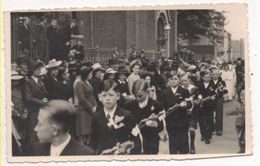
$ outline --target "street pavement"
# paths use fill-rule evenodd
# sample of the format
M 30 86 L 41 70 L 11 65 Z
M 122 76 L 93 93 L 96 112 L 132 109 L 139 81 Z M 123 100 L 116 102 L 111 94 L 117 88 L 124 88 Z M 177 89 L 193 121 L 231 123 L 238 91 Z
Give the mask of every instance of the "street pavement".
M 223 124 L 223 135 L 221 136 L 213 135 L 212 139 L 210 144 L 205 144 L 205 142 L 200 140 L 201 136 L 200 137 L 199 125 L 197 130 L 196 131 L 195 146 L 196 150 L 196 154 L 214 154 L 235 153 L 239 151 L 238 141 L 237 134 L 235 128 L 235 121 L 236 115 L 228 115 L 228 113 L 234 112 L 238 106 L 238 102 L 234 100 L 232 101 L 226 102 L 224 103 Z M 169 154 L 168 141 L 164 142 L 162 140 L 160 143 L 160 147 L 159 154 Z

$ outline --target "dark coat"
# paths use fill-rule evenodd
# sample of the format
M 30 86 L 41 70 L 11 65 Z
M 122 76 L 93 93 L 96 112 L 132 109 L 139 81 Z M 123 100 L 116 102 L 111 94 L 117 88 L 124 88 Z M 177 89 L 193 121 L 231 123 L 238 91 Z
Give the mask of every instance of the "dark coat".
M 48 48 L 46 32 L 47 28 L 43 25 L 42 24 L 38 24 L 36 28 L 35 38 L 36 42 L 35 41 L 37 52 L 37 57 L 41 58 L 42 59 L 47 60 L 48 54 Z
M 42 104 L 44 104 L 45 103 L 41 100 L 46 97 L 47 93 L 47 92 L 42 82 L 39 81 L 39 83 L 35 82 L 32 77 L 28 77 L 25 79 L 24 86 L 24 93 L 23 93 L 26 106 L 29 112 L 29 113 L 33 111 L 38 110 Z
M 76 124 L 76 131 L 77 135 L 89 135 L 91 132 L 91 127 L 93 115 L 92 113 L 93 107 L 96 107 L 96 102 L 94 96 L 93 89 L 90 83 L 80 80 L 76 85 L 75 89 L 78 96 L 78 103 L 79 101 L 78 109 L 78 113 Z
M 81 144 L 74 139 L 72 137 L 70 141 L 67 145 L 63 150 L 60 155 L 60 156 L 64 156 L 81 155 L 93 155 L 94 153 L 94 151 L 90 148 Z M 51 144 L 42 144 L 41 143 L 33 145 L 31 151 L 29 155 L 32 156 L 50 156 L 50 150 Z
M 202 81 L 198 83 L 199 93 L 201 94 L 202 98 L 207 98 L 205 97 L 216 95 L 214 87 L 214 83 L 211 81 L 210 80 L 209 84 L 207 88 L 205 88 L 203 81 Z M 203 102 L 202 107 L 205 111 L 207 108 L 212 109 L 213 109 L 215 101 L 205 101 L 207 102 Z
M 167 88 L 163 93 L 160 99 L 162 100 L 160 100 L 162 104 L 165 108 L 166 110 L 175 105 L 175 104 L 185 100 L 185 99 L 190 97 L 189 91 L 179 86 L 175 94 L 174 95 L 171 89 L 172 88 Z M 178 128 L 188 128 L 189 124 L 187 113 L 187 110 L 184 108 L 178 108 L 178 109 L 168 116 L 166 118 L 167 129 Z
M 217 98 L 222 98 L 225 93 L 227 93 L 227 90 L 219 90 L 220 88 L 218 87 L 223 86 L 223 88 L 226 88 L 225 80 L 224 82 L 220 77 L 217 82 L 216 81 L 216 85 L 212 79 L 211 82 L 211 83 L 214 90 L 216 92 Z
M 28 137 L 29 141 L 36 141 L 37 139 L 34 129 L 38 121 L 37 120 L 39 109 L 42 104 L 44 104 L 45 103 L 41 100 L 47 96 L 47 92 L 42 82 L 39 81 L 39 83 L 35 82 L 32 77 L 28 77 L 25 79 L 24 86 L 24 90 L 23 94 L 26 108 L 27 108 L 28 112 L 27 125 L 27 129 Z
M 47 32 L 46 33 L 48 42 L 49 54 L 49 58 L 51 59 L 55 58 L 57 60 L 62 60 L 66 59 L 65 50 L 65 44 L 64 37 L 63 37 L 61 29 L 59 29 L 55 28 L 51 26 L 47 28 Z
M 125 80 L 125 83 L 121 83 L 117 80 L 116 82 L 118 85 L 119 92 L 122 94 L 124 94 L 124 93 L 128 95 L 130 94 L 129 92 L 128 85 L 128 84 Z
M 102 104 L 99 100 L 98 95 L 101 91 L 103 84 L 104 83 L 100 80 L 94 77 L 93 77 L 90 82 L 93 88 L 94 94 L 94 96 L 96 100 L 98 106 L 102 106 Z
M 90 143 L 92 148 L 96 150 L 96 154 L 100 154 L 104 150 L 109 149 L 115 146 L 118 142 L 122 143 L 126 141 L 136 139 L 131 135 L 132 129 L 136 126 L 135 121 L 133 115 L 128 111 L 117 106 L 114 116 L 122 116 L 125 118 L 119 123 L 123 123 L 124 125 L 123 127 L 116 129 L 113 127 L 109 128 L 107 124 L 108 122 L 103 109 L 95 113 L 93 118 L 92 129 L 92 134 Z
M 156 128 L 145 126 L 142 129 L 141 127 L 141 132 L 143 139 L 144 154 L 157 154 L 159 149 L 159 141 L 160 137 L 159 136 L 159 132 L 162 131 L 163 127 L 163 122 L 157 119 L 158 127 Z M 157 114 L 163 110 L 162 104 L 157 101 L 150 98 L 148 98 L 148 102 L 146 106 L 143 109 L 139 107 L 138 101 L 136 100 L 131 101 L 127 103 L 125 107 L 129 109 L 134 116 L 137 124 L 139 124 L 141 120 L 142 120 L 149 117 L 152 113 Z
M 44 85 L 48 93 L 48 98 L 49 100 L 56 99 L 63 99 L 63 91 L 62 87 L 61 87 L 59 82 L 53 78 L 49 72 L 48 72 L 44 79 Z
M 29 49 L 30 47 L 30 25 L 27 25 L 27 29 L 26 26 L 23 24 L 19 26 L 19 28 L 18 41 L 22 42 L 21 43 L 20 48 L 21 50 L 25 49 Z

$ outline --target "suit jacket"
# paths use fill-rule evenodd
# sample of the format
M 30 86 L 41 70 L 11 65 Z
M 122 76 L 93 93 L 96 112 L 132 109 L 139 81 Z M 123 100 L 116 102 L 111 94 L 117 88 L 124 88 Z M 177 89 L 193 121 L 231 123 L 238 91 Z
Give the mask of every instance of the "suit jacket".
M 29 112 L 31 111 L 38 110 L 42 104 L 44 104 L 45 103 L 41 100 L 46 97 L 47 93 L 44 86 L 42 82 L 39 81 L 38 83 L 34 81 L 31 77 L 27 77 L 25 80 L 24 85 L 24 90 L 23 94 L 26 106 Z
M 216 93 L 216 89 L 218 91 L 217 92 L 216 94 L 218 98 L 222 98 L 225 93 L 227 93 L 227 90 L 222 91 L 218 90 L 217 89 L 218 88 L 221 86 L 223 86 L 225 89 L 226 87 L 225 81 L 224 81 L 220 78 L 219 78 L 216 83 L 216 85 L 212 79 L 211 82 L 213 83 L 211 83 L 214 90 Z
M 179 86 L 178 87 L 175 94 L 173 93 L 171 88 L 170 87 L 166 89 L 163 93 L 161 98 L 161 102 L 165 108 L 166 110 L 175 105 L 175 104 L 185 100 L 185 99 L 190 97 L 189 91 Z M 188 128 L 188 122 L 187 109 L 183 108 L 179 108 L 176 110 L 171 114 L 166 117 L 166 119 L 167 129 L 176 128 Z
M 52 77 L 50 73 L 49 73 L 45 76 L 44 80 L 44 84 L 48 93 L 48 98 L 49 100 L 56 99 L 61 99 L 63 98 L 61 94 L 61 90 L 60 83 Z
M 163 121 L 160 121 L 159 119 L 155 119 L 158 124 L 159 125 L 155 128 L 144 125 L 144 127 L 140 128 L 143 140 L 143 153 L 146 154 L 151 154 L 158 153 L 159 147 L 159 142 L 160 138 L 159 136 L 159 132 L 163 130 Z M 152 113 L 157 114 L 163 110 L 162 104 L 157 101 L 152 99 L 153 98 L 148 98 L 148 100 L 147 104 L 144 108 L 140 108 L 137 100 L 130 101 L 130 102 L 126 104 L 126 108 L 127 108 L 131 111 L 135 118 L 137 124 L 139 124 L 141 120 L 142 120 L 149 117 Z
M 191 110 L 187 111 L 189 112 L 189 115 L 191 119 L 195 119 L 195 121 L 198 117 L 198 114 L 201 108 L 200 107 L 201 105 L 200 104 L 196 104 L 193 102 L 193 108 L 192 106 Z M 199 88 L 193 85 L 192 87 L 191 85 L 188 89 L 193 101 L 197 100 L 198 100 L 198 99 L 200 95 Z
M 119 107 L 117 107 L 113 117 L 110 118 L 114 118 L 116 116 L 124 117 L 124 118 L 120 123 L 124 124 L 124 126 L 120 128 L 116 129 L 112 126 L 108 128 L 108 121 L 105 115 L 103 108 L 99 111 L 94 114 L 93 119 L 92 128 L 92 132 L 90 144 L 93 149 L 95 149 L 96 153 L 96 154 L 100 154 L 104 150 L 109 149 L 115 146 L 118 142 L 121 143 L 126 142 L 124 141 L 133 140 L 136 144 L 136 138 L 134 138 L 131 134 L 132 129 L 135 127 L 135 123 L 133 115 L 128 111 Z
M 147 104 L 144 108 L 140 108 L 137 100 L 134 100 L 127 103 L 125 107 L 126 108 L 131 111 L 135 118 L 135 120 L 137 124 L 142 120 L 149 117 L 152 113 L 157 114 L 161 111 L 163 110 L 163 108 L 160 102 L 157 101 L 150 98 L 148 98 L 148 102 Z M 159 136 L 158 134 L 163 128 L 163 122 L 157 119 L 158 127 L 156 128 L 154 128 L 146 126 L 141 129 L 142 136 L 146 138 L 152 139 L 159 140 Z
M 203 98 L 207 98 L 205 97 L 216 95 L 213 82 L 211 80 L 209 83 L 208 87 L 206 88 L 205 89 L 204 82 L 202 81 L 199 83 L 198 84 L 199 91 L 202 97 Z M 202 107 L 205 110 L 210 109 L 208 110 L 212 110 L 212 109 L 214 106 L 215 101 L 205 101 L 207 102 L 203 102 Z
M 36 142 L 37 140 L 36 131 L 35 133 L 34 129 L 38 121 L 37 119 L 39 111 L 40 106 L 44 104 L 45 103 L 41 100 L 46 97 L 47 97 L 47 93 L 42 82 L 41 81 L 35 82 L 32 77 L 28 77 L 25 79 L 24 86 L 24 93 L 23 93 L 26 109 L 27 107 L 28 113 L 27 122 L 26 126 L 27 126 L 26 130 L 27 136 L 29 142 Z
M 74 139 L 72 137 L 70 141 L 67 145 L 63 150 L 60 155 L 60 156 L 64 156 L 81 155 L 93 155 L 94 153 L 94 151 L 90 148 L 86 146 L 81 144 Z M 50 150 L 51 144 L 47 144 L 39 143 L 31 146 L 31 151 L 29 155 L 32 156 L 50 156 Z

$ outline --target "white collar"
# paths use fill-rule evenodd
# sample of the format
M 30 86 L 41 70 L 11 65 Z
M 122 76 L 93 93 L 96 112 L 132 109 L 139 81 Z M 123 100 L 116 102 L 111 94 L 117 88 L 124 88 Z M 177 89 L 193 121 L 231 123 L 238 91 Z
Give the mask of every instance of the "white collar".
M 171 87 L 171 89 L 174 95 L 175 93 L 176 95 L 176 92 L 178 88 L 178 85 L 177 87 L 173 88 L 175 87 Z
M 191 84 L 188 84 L 190 85 L 186 88 L 189 90 L 190 93 L 191 91 L 195 86 Z
M 118 81 L 120 84 L 125 83 L 127 82 L 119 80 Z
M 142 108 L 143 109 L 146 105 L 147 107 L 148 101 L 148 97 L 149 99 L 148 94 L 146 98 L 143 102 L 139 103 L 141 102 L 138 102 L 140 108 Z
M 38 78 L 33 76 L 31 76 L 32 79 L 37 83 L 38 83 Z
M 58 81 L 57 78 L 50 73 L 51 77 L 56 81 Z
M 110 117 L 110 120 L 114 119 L 113 118 L 117 107 L 116 107 L 111 111 L 107 111 L 104 107 L 104 111 L 106 118 L 109 113 Z
M 62 152 L 66 146 L 67 146 L 71 139 L 71 137 L 72 136 L 68 135 L 67 139 L 61 144 L 55 147 L 56 146 L 51 145 L 50 152 L 50 156 L 59 156 Z
M 219 80 L 214 80 L 212 81 L 216 84 L 218 81 Z
M 208 83 L 204 82 L 202 83 L 204 83 L 204 87 L 207 88 L 209 84 L 209 81 Z

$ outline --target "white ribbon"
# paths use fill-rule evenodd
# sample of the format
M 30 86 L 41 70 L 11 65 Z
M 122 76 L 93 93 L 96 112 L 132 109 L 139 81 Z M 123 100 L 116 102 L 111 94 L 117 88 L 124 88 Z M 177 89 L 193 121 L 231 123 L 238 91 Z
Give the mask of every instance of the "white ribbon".
M 140 130 L 137 124 L 132 130 L 131 134 L 136 137 L 138 134 L 141 142 L 141 151 L 143 154 L 143 138 Z

